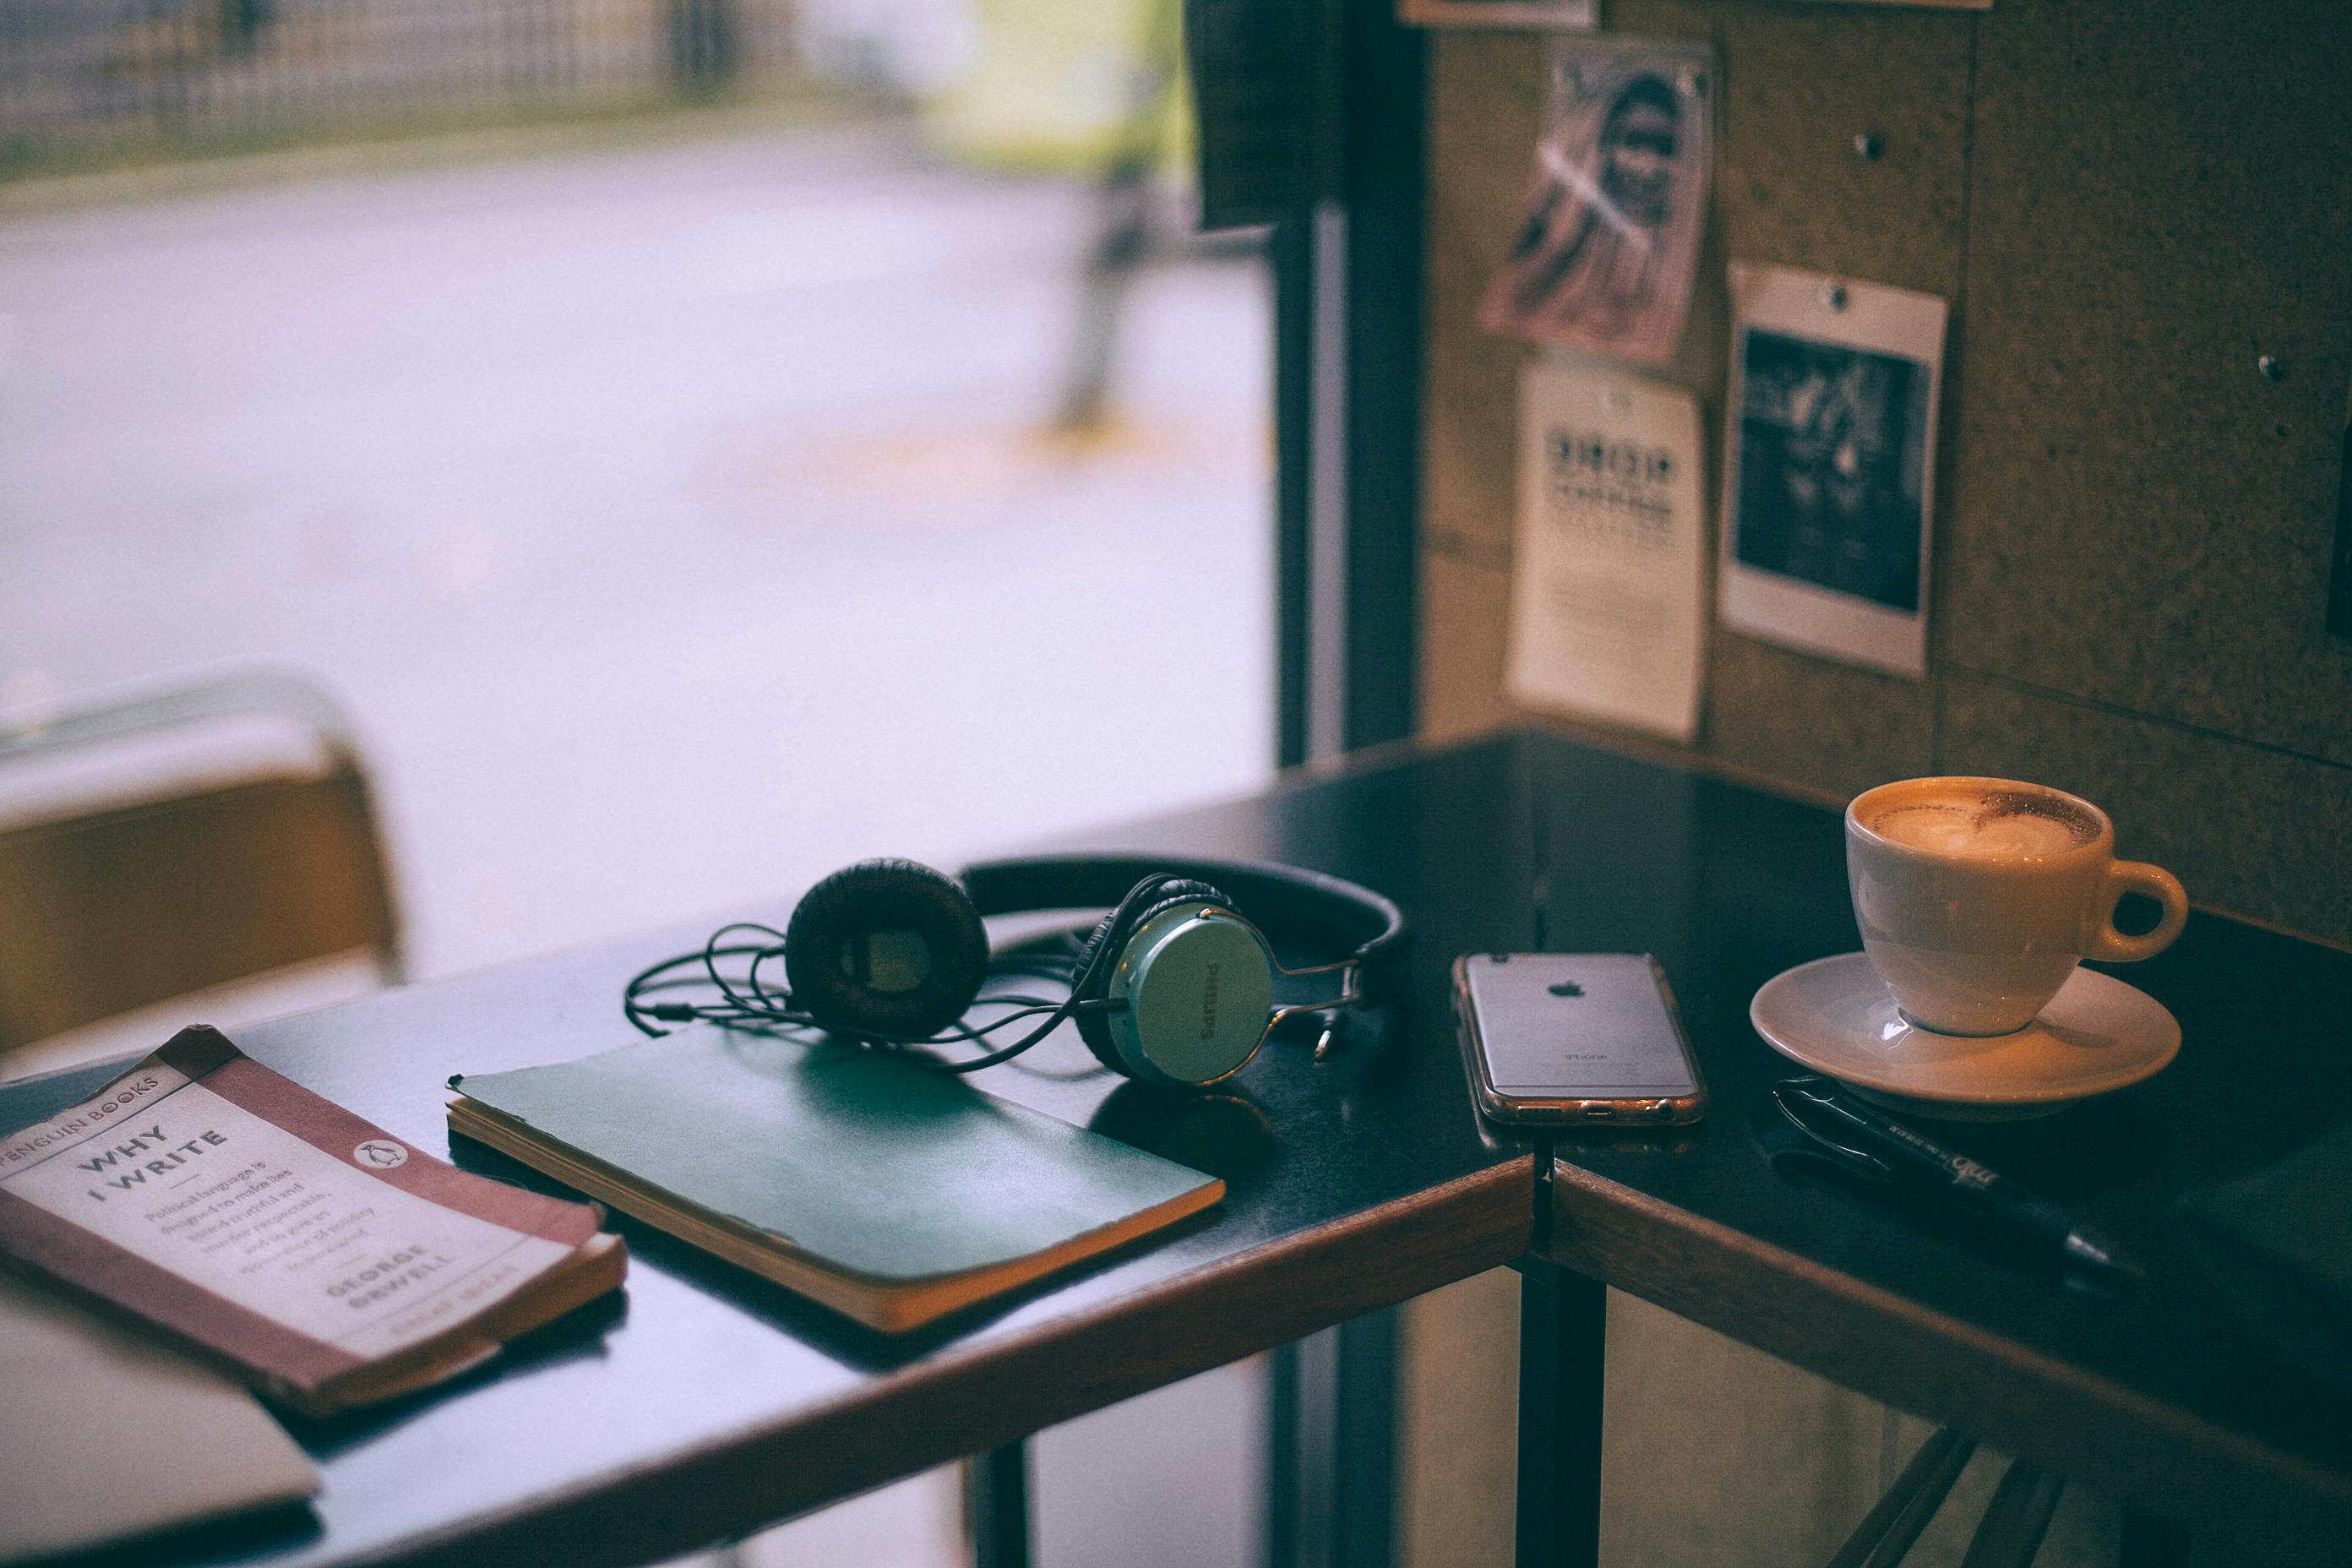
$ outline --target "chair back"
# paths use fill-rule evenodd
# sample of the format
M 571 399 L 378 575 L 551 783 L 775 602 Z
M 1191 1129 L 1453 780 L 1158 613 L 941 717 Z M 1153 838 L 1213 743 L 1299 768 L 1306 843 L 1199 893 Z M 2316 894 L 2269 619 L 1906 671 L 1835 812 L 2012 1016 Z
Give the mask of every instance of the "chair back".
M 176 996 L 328 956 L 365 954 L 387 982 L 401 976 L 400 936 L 382 841 L 366 776 L 341 711 L 317 689 L 278 676 L 220 681 L 63 716 L 33 731 L 0 734 L 0 1052 Z

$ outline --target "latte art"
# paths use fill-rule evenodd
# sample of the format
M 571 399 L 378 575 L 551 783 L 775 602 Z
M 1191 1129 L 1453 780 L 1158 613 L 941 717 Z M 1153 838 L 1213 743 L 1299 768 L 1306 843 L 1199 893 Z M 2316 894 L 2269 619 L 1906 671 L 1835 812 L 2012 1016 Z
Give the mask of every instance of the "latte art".
M 1916 795 L 1873 814 L 1864 826 L 1895 843 L 1935 853 L 1986 859 L 2010 859 L 2051 856 L 2092 841 L 2100 832 L 2097 822 L 2064 799 L 2015 791 Z

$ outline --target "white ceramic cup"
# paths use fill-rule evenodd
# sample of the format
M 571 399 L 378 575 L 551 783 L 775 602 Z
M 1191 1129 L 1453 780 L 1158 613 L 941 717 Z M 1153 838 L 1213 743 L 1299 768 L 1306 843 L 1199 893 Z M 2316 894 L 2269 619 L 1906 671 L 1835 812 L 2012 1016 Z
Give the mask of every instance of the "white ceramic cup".
M 1933 1031 L 1963 1036 L 1993 1036 L 2021 1029 L 2049 1002 L 2083 958 L 2118 963 L 2150 958 L 2170 945 L 2185 925 L 2188 900 L 2179 880 L 2156 865 L 2115 859 L 2113 823 L 2095 805 L 2063 792 L 2021 781 L 1955 775 L 1898 781 L 1866 791 L 1849 803 L 1844 820 L 1849 882 L 1865 953 L 1906 1018 Z M 2004 803 L 1991 809 L 2064 825 L 2055 847 L 1956 848 L 1898 841 L 1869 825 L 1897 825 L 1897 811 L 1934 812 L 1941 803 L 1973 795 Z M 2137 891 L 2162 902 L 2163 919 L 2146 935 L 2129 936 L 2114 926 L 2114 909 L 2126 891 Z

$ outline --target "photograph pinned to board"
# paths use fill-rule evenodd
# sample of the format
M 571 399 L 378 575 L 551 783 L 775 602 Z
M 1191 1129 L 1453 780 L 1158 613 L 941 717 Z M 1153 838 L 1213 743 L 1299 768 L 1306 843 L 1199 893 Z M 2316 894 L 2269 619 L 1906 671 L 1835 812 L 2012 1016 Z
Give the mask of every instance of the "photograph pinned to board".
M 1599 0 L 1399 0 L 1399 21 L 1408 26 L 1485 28 L 1591 32 L 1599 26 Z
M 1705 606 L 1701 435 L 1697 402 L 1682 389 L 1588 365 L 1538 362 L 1522 371 L 1518 494 L 1507 661 L 1507 685 L 1513 699 L 1525 705 L 1622 725 L 1685 743 L 1696 739 Z
M 1478 322 L 1491 332 L 1657 365 L 1671 362 L 1683 332 L 1697 268 L 1710 160 L 1713 52 L 1705 46 L 1578 38 L 1555 45 L 1545 121 L 1536 151 L 1534 180 L 1508 255 L 1483 298 Z
M 1781 268 L 1735 264 L 1729 268 L 1733 324 L 1725 456 L 1719 616 L 1726 626 L 1771 642 L 1911 678 L 1925 675 L 1937 410 L 1948 306 L 1939 297 Z

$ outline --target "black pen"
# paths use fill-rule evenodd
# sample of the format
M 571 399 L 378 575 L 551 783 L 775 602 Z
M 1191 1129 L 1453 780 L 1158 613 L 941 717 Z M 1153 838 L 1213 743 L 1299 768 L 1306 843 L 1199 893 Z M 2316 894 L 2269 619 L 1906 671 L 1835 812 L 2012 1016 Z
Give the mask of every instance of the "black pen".
M 1775 1084 L 1769 1093 L 1783 1114 L 1815 1142 L 1880 1176 L 1946 1196 L 1994 1226 L 2071 1263 L 2145 1279 L 2145 1270 L 2104 1234 L 1969 1157 L 1948 1150 L 1848 1095 L 1822 1078 L 1796 1078 Z

